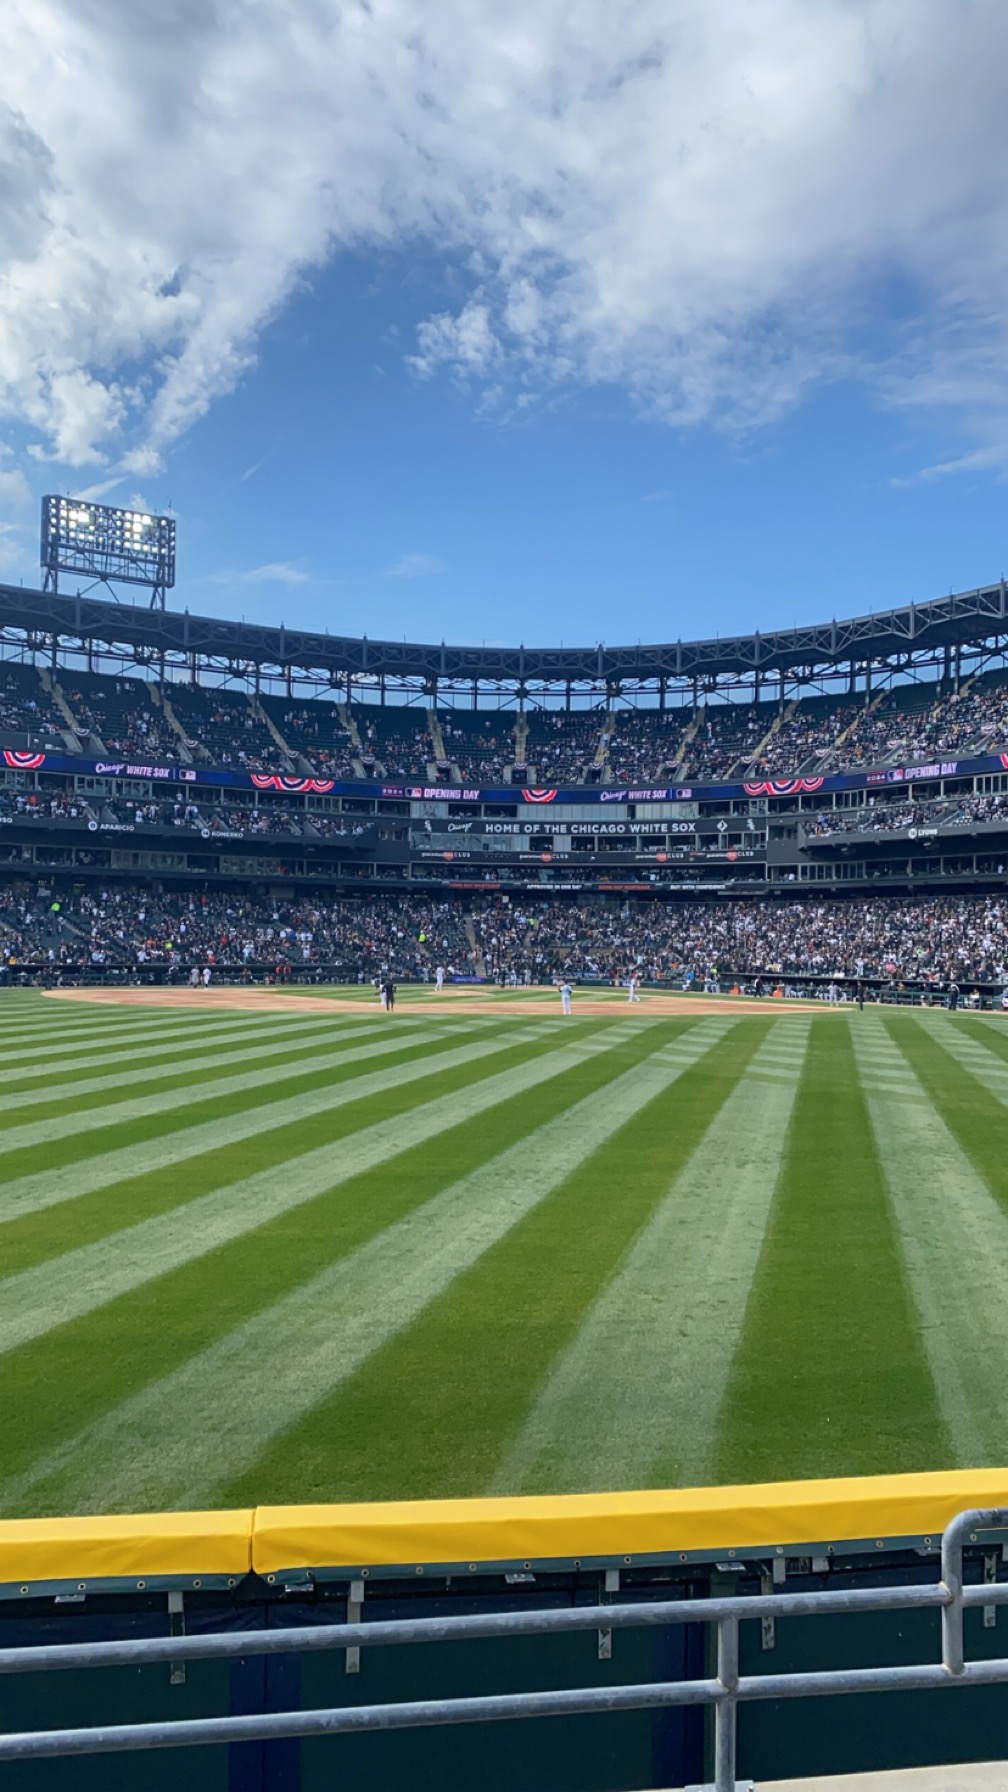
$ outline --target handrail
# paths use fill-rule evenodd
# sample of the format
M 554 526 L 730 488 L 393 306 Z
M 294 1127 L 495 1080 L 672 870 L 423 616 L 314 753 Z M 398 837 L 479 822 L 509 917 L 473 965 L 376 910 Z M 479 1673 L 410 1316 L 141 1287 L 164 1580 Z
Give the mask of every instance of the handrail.
M 967 1606 L 1008 1604 L 1008 1583 L 963 1588 L 963 1549 L 981 1533 L 1008 1529 L 1008 1507 L 989 1507 L 962 1511 L 948 1523 L 941 1540 L 941 1579 L 935 1585 L 750 1595 L 605 1606 L 606 1628 L 698 1623 L 717 1627 L 717 1668 L 714 1677 L 633 1685 L 397 1703 L 0 1735 L 0 1762 L 505 1720 L 702 1705 L 715 1709 L 715 1792 L 735 1792 L 737 1705 L 756 1701 L 1008 1683 L 1008 1658 L 965 1662 L 962 1617 Z M 0 1650 L 0 1674 L 216 1659 L 252 1654 L 291 1653 L 598 1629 L 599 1607 L 335 1625 L 318 1629 L 149 1639 Z M 941 1663 L 748 1676 L 739 1673 L 739 1624 L 745 1620 L 939 1607 L 942 1617 Z

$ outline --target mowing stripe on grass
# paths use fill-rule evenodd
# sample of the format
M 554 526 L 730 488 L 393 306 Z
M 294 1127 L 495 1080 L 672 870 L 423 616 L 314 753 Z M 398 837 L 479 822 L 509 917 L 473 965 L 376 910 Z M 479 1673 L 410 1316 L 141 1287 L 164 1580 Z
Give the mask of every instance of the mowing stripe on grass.
M 607 1028 L 608 1050 L 583 1058 L 559 1077 L 530 1086 L 514 1101 L 498 1102 L 367 1169 L 288 1214 L 283 1213 L 198 1260 L 180 1267 L 5 1356 L 0 1384 L 0 1426 L 7 1475 L 19 1474 L 37 1457 L 232 1330 L 441 1191 L 448 1161 L 457 1181 L 543 1123 L 689 1027 L 688 1021 L 665 1022 L 659 1031 L 647 1026 L 627 1030 L 622 1043 L 612 1043 L 614 1029 Z M 464 1085 L 468 1079 L 458 1071 L 415 1090 L 413 1106 Z M 302 1147 L 318 1145 L 333 1135 L 315 1120 Z M 389 1098 L 371 1103 L 368 1117 L 373 1123 L 394 1110 Z M 89 1362 L 87 1378 L 66 1377 L 67 1361 Z M 267 1166 L 254 1163 L 240 1172 L 231 1165 L 227 1181 Z M 52 1489 L 44 1497 L 63 1510 L 68 1503 Z M 351 1110 L 343 1110 L 344 1133 L 352 1131 Z M 214 1186 L 205 1175 L 193 1195 Z M 525 1046 L 502 1061 L 514 1066 Z M 282 1146 L 272 1161 L 285 1164 Z M 35 1224 L 59 1218 L 58 1209 Z M 164 1193 L 161 1205 L 176 1204 Z M 229 1163 L 232 1153 L 216 1154 Z
M 844 1020 L 814 1021 L 768 1226 L 717 1426 L 719 1442 L 712 1465 L 718 1478 L 773 1479 L 936 1467 L 946 1462 L 948 1446 L 921 1342 L 851 1038 L 870 1038 L 872 1023 L 857 1013 Z M 886 1100 L 887 1111 L 917 1112 L 906 1103 Z
M 245 1138 L 265 1129 L 274 1131 L 269 1118 L 279 1110 L 279 1126 L 289 1124 L 296 1116 L 290 1106 L 285 1120 L 283 1102 L 298 1102 L 303 1115 L 326 1088 L 353 1081 L 367 1066 L 367 1048 L 358 1044 L 357 1050 L 351 1050 L 345 1063 L 333 1070 L 327 1065 L 297 1079 L 291 1095 L 289 1078 L 250 1088 L 242 1080 L 228 1093 L 221 1093 L 212 1081 L 201 1080 L 167 1102 L 141 1103 L 127 1123 L 120 1120 L 121 1107 L 108 1109 L 103 1127 L 56 1135 L 56 1129 L 43 1130 L 42 1140 L 25 1146 L 8 1146 L 0 1129 L 0 1203 L 3 1188 L 30 1174 L 53 1173 L 114 1151 L 127 1142 L 137 1147 L 145 1142 L 150 1146 L 181 1131 L 262 1110 L 259 1119 L 238 1137 Z M 445 1037 L 439 1029 L 418 1046 L 417 1035 L 388 1028 L 382 1036 L 396 1043 L 395 1057 L 405 1065 L 425 1050 L 440 1053 L 461 1038 L 484 1039 L 496 1032 L 487 1024 L 472 1023 L 460 1033 Z
M 328 1051 L 306 1057 L 300 1048 L 295 1056 L 263 1068 L 243 1068 L 232 1076 L 209 1077 L 205 1070 L 200 1077 L 198 1103 L 258 1089 L 273 1089 L 276 1085 L 312 1076 L 328 1069 L 412 1050 L 413 1046 L 430 1045 L 445 1038 L 441 1030 L 414 1031 L 407 1035 L 388 1034 L 374 1042 L 374 1028 L 352 1030 L 359 1040 L 361 1033 L 369 1034 L 373 1043 L 343 1046 L 344 1035 L 332 1041 Z M 155 1094 L 127 1095 L 105 1106 L 88 1106 L 83 1112 L 75 1109 L 23 1124 L 0 1128 L 0 1175 L 5 1153 L 104 1128 L 122 1126 L 161 1112 L 185 1113 L 176 1088 Z M 129 1077 L 131 1090 L 137 1078 Z
M 101 1420 L 80 1446 L 86 1456 L 103 1464 L 100 1497 L 123 1509 L 152 1501 L 184 1506 L 209 1497 L 217 1486 L 245 1470 L 275 1436 L 324 1397 L 429 1303 L 708 1048 L 726 1027 L 724 1022 L 697 1026 L 684 1041 L 660 1048 L 420 1207 Z M 592 1047 L 571 1048 L 583 1057 Z
M 227 1049 L 218 1048 L 204 1055 L 196 1049 L 177 1053 L 174 1061 L 147 1066 L 142 1058 L 124 1066 L 119 1072 L 81 1078 L 67 1084 L 60 1079 L 44 1087 L 0 1097 L 0 1126 L 7 1115 L 9 1125 L 25 1109 L 49 1105 L 62 1112 L 76 1100 L 122 1088 L 131 1088 L 176 1079 L 181 1086 L 191 1077 L 201 1078 L 240 1063 L 260 1062 L 273 1057 L 284 1064 L 296 1053 L 322 1042 L 338 1046 L 377 1030 L 370 1021 L 336 1031 L 329 1027 L 301 1035 L 297 1041 L 274 1040 L 260 1045 L 248 1044 Z M 409 1038 L 417 1038 L 416 1032 L 411 1030 Z
M 338 1026 L 317 1023 L 293 1036 L 284 1034 L 274 1038 L 262 1024 L 238 1041 L 232 1036 L 225 1041 L 194 1042 L 187 1039 L 167 1046 L 140 1048 L 131 1053 L 91 1056 L 76 1061 L 76 1069 L 69 1071 L 61 1066 L 47 1066 L 3 1078 L 4 1106 L 0 1112 L 17 1111 L 20 1101 L 30 1098 L 34 1105 L 42 1104 L 62 1092 L 71 1101 L 80 1087 L 99 1080 L 93 1076 L 97 1066 L 110 1078 L 110 1086 L 117 1086 L 133 1072 L 139 1082 L 183 1073 L 190 1063 L 239 1061 L 255 1048 L 254 1041 L 270 1040 L 262 1049 L 285 1055 L 318 1043 L 353 1038 L 370 1029 L 377 1034 L 382 1028 L 362 1016 Z M 401 1029 L 405 1038 L 413 1036 L 419 1027 L 441 1029 L 441 1024 L 434 1016 L 426 1022 L 416 1019 Z M 473 1027 L 477 1019 L 471 1016 L 462 1025 Z
M 561 1353 L 624 1250 L 645 1223 L 674 1175 L 739 1077 L 766 1029 L 766 1022 L 734 1025 L 668 1089 L 660 1091 L 473 1264 L 295 1426 L 281 1434 L 257 1462 L 214 1495 L 229 1500 L 253 1485 L 282 1499 L 296 1486 L 308 1497 L 371 1498 L 481 1494 L 526 1418 L 550 1365 Z
M 99 1038 L 124 1026 L 124 1016 L 108 1009 L 99 1019 L 84 1017 L 68 1023 L 64 1017 L 48 1018 L 45 1022 L 17 1027 L 0 1027 L 0 1048 L 18 1048 L 30 1051 L 34 1045 L 47 1045 L 56 1040 L 83 1043 L 92 1038 Z
M 210 1024 L 221 1017 L 221 1011 L 201 1001 L 200 1008 L 163 1010 L 158 994 L 153 994 L 151 1003 L 141 1007 L 116 1003 L 72 1003 L 62 998 L 39 996 L 31 1016 L 25 1015 L 19 1022 L 0 1027 L 0 1042 L 71 1031 L 111 1031 L 135 1021 L 148 1024 L 160 1013 L 175 1022 L 190 1022 L 195 1026 Z
M 586 1058 L 608 1051 L 627 1030 L 617 1029 L 564 1046 L 559 1038 L 547 1054 L 523 1061 L 517 1067 L 473 1081 L 406 1113 L 364 1125 L 341 1140 L 337 1156 L 331 1143 L 288 1160 L 286 1176 L 272 1168 L 223 1187 L 4 1280 L 0 1300 L 0 1352 L 12 1349 L 139 1286 L 196 1259 L 294 1209 L 446 1128 L 560 1074 Z M 465 1047 L 465 1059 L 476 1055 L 472 1047 Z M 424 1074 L 433 1076 L 434 1067 L 427 1063 Z
M 1008 1123 L 1001 1062 L 995 1054 L 964 1063 L 962 1055 L 974 1052 L 972 1045 L 961 1046 L 959 1026 L 950 1018 L 943 1033 L 940 1028 L 903 1025 L 893 1034 L 932 1104 L 943 1118 L 975 1170 L 1006 1212 L 1008 1208 Z
M 929 1037 L 1002 1105 L 1008 1105 L 1008 1064 L 997 1051 L 988 1047 L 986 1042 L 967 1034 L 949 1019 L 943 1024 L 930 1018 L 923 1026 Z
M 696 1483 L 709 1473 L 718 1414 L 760 1252 L 807 1043 L 810 1021 L 779 1020 L 745 1070 L 636 1242 L 585 1318 L 569 1348 L 552 1371 L 518 1438 L 497 1470 L 489 1491 L 500 1494 L 595 1486 L 618 1488 Z M 769 1058 L 785 1080 L 764 1088 L 759 1076 Z
M 914 1466 L 977 1466 L 1002 1460 L 1008 1421 L 1008 1221 L 937 1111 L 927 1100 L 911 1104 L 876 1093 L 866 1070 L 867 1103 L 925 1349 L 950 1445 Z M 865 1016 L 863 1033 L 875 1046 L 875 1061 L 886 1050 L 895 1066 L 907 1063 L 906 1052 L 918 1042 L 927 1043 L 915 1021 L 901 1017 L 890 1032 L 888 1023 Z
M 464 1062 L 444 1071 L 433 1058 L 427 1076 L 403 1080 L 399 1073 L 407 1058 L 384 1060 L 385 1087 L 365 1101 L 349 1100 L 334 1103 L 322 1113 L 187 1158 L 183 1178 L 174 1164 L 122 1179 L 71 1204 L 60 1204 L 11 1219 L 0 1228 L 0 1255 L 7 1276 L 64 1254 L 72 1243 L 76 1249 L 133 1226 L 141 1219 L 150 1219 L 254 1174 L 271 1171 L 277 1179 L 291 1176 L 293 1162 L 308 1152 L 326 1146 L 336 1153 L 344 1139 L 365 1125 L 411 1112 L 435 1096 L 445 1095 L 482 1077 L 550 1052 L 558 1042 L 554 1029 L 546 1028 L 537 1043 L 531 1043 L 520 1033 L 509 1043 L 503 1041 L 500 1054 L 474 1067 L 469 1054 Z M 332 1076 L 332 1086 L 359 1078 L 362 1067 L 353 1065 Z M 485 1035 L 473 1033 L 470 1038 L 480 1044 Z
M 179 1165 L 192 1158 L 334 1109 L 347 1102 L 361 1101 L 388 1088 L 388 1070 L 354 1078 L 335 1088 L 330 1083 L 297 1097 L 286 1098 L 216 1120 L 185 1126 L 159 1139 L 123 1146 L 79 1161 L 12 1179 L 0 1187 L 0 1222 L 78 1199 L 124 1180 Z M 544 1036 L 543 1022 L 524 1031 L 485 1041 L 471 1040 L 438 1055 L 438 1069 L 467 1065 L 524 1043 L 534 1043 Z M 399 1068 L 394 1079 L 397 1087 L 432 1075 L 431 1061 L 426 1053 Z
M 133 1021 L 150 1021 L 163 1012 L 160 989 L 151 989 L 151 1002 L 141 1005 L 131 1004 L 127 1007 L 119 1002 L 87 1002 L 83 1000 L 66 1000 L 66 996 L 35 994 L 30 1011 L 25 1011 L 20 1019 L 0 1027 L 0 1037 L 28 1032 L 50 1032 L 57 1029 L 111 1029 L 128 1025 Z M 168 1017 L 175 1021 L 192 1020 L 193 1025 L 210 1025 L 221 1017 L 221 1012 L 205 1002 L 201 992 L 201 1005 L 187 1009 L 172 1009 Z
M 119 1024 L 113 1033 L 101 1036 L 101 1047 L 112 1044 L 116 1049 L 107 1056 L 113 1061 L 150 1043 L 179 1042 L 198 1036 L 202 1040 L 253 1036 L 261 1030 L 262 1020 L 256 1026 L 247 1012 L 241 1012 L 229 1021 L 216 1014 L 212 1023 L 196 1028 L 175 1012 L 152 1017 L 140 1024 L 136 1019 Z M 41 1060 L 56 1060 L 67 1055 L 68 1042 L 71 1049 L 91 1042 L 90 1037 L 68 1041 L 56 1035 L 51 1043 L 34 1046 L 27 1051 L 20 1048 L 0 1052 L 0 1066 L 12 1064 L 11 1074 L 18 1075 L 18 1068 L 27 1057 L 42 1070 L 48 1068 Z M 318 1015 L 269 1015 L 269 1025 L 293 1034 L 313 1022 L 318 1023 Z M 89 1062 L 94 1063 L 94 1051 L 92 1047 Z
M 962 1037 L 982 1046 L 1003 1061 L 1008 1060 L 1008 1017 L 1001 1015 L 975 1014 L 963 1013 L 958 1016 L 957 1034 Z
M 0 1043 L 16 1043 L 20 1040 L 66 1033 L 108 1032 L 127 1024 L 135 1017 L 149 1022 L 153 1010 L 125 1010 L 119 1005 L 97 1004 L 69 1004 L 65 1000 L 37 996 L 30 1016 L 26 1014 L 20 1021 L 0 1025 Z M 214 1017 L 210 1008 L 199 1013 L 192 1011 L 196 1023 L 211 1021 Z M 185 1018 L 180 1014 L 175 1014 L 176 1019 Z
M 183 1034 L 165 1039 L 163 1034 L 139 1035 L 133 1045 L 112 1051 L 97 1052 L 93 1044 L 86 1054 L 44 1063 L 34 1058 L 8 1070 L 2 1079 L 5 1093 L 19 1092 L 22 1088 L 51 1087 L 56 1079 L 69 1078 L 75 1071 L 85 1075 L 99 1067 L 141 1065 L 157 1062 L 169 1057 L 176 1063 L 192 1045 L 202 1049 L 219 1045 L 223 1048 L 262 1038 L 263 1024 L 261 1019 L 256 1026 L 247 1025 L 239 1031 L 230 1028 L 227 1033 L 202 1032 L 198 1035 Z M 317 1030 L 320 1022 L 300 1021 L 298 1028 L 292 1034 L 285 1028 L 280 1036 L 295 1044 L 309 1026 Z M 336 1022 L 329 1024 L 334 1032 L 337 1026 Z

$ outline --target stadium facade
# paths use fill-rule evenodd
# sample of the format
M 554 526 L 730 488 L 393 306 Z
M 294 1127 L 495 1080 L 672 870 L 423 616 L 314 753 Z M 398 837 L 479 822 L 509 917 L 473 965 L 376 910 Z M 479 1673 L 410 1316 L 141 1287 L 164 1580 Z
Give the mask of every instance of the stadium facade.
M 500 649 L 372 642 L 10 587 L 0 587 L 0 858 L 8 881 L 48 889 L 151 880 L 179 889 L 259 889 L 327 895 L 427 891 L 460 898 L 496 892 L 636 905 L 656 900 L 1000 891 L 1008 862 L 1008 688 L 1003 679 L 1008 603 L 1003 580 L 985 588 L 868 617 L 746 637 L 621 648 Z

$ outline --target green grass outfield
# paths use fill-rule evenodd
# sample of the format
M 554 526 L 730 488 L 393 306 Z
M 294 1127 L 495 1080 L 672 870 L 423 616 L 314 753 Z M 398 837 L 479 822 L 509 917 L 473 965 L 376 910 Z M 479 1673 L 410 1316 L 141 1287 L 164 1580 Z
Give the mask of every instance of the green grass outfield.
M 1008 1021 L 930 1011 L 799 1013 L 771 1003 L 671 1019 L 615 999 L 602 1015 L 562 1018 L 554 995 L 532 1013 L 435 1008 L 415 996 L 390 1020 L 367 991 L 356 1009 L 252 1013 L 101 1006 L 4 991 L 0 1002 L 0 1511 L 13 1515 L 332 1499 L 591 1489 L 998 1464 L 1008 1461 Z

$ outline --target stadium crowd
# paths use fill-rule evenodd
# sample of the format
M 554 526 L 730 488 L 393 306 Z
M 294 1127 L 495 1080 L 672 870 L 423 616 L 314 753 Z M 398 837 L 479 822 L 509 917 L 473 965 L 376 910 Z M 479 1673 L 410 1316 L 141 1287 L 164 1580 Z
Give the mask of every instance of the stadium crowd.
M 457 766 L 461 784 L 500 784 L 504 782 L 506 769 L 514 763 L 516 755 L 514 715 L 507 712 L 445 712 L 440 715 L 441 731 L 447 757 L 445 767 Z
M 528 709 L 523 718 L 501 711 L 440 711 L 433 727 L 442 730 L 444 752 L 438 752 L 426 711 L 401 704 L 354 703 L 351 715 L 330 696 L 298 701 L 267 695 L 254 699 L 242 690 L 169 681 L 164 687 L 168 707 L 156 701 L 153 688 L 142 679 L 62 670 L 58 692 L 49 693 L 34 665 L 0 661 L 0 728 L 13 735 L 58 730 L 86 752 L 99 741 L 106 752 L 166 763 L 188 758 L 236 769 L 292 773 L 297 767 L 331 777 L 387 776 L 426 778 L 432 762 L 463 783 L 505 781 L 510 767 L 518 783 L 533 776 L 541 783 L 656 781 L 686 745 L 677 769 L 685 780 L 702 781 L 743 775 L 749 767 L 780 778 L 803 769 L 842 769 L 907 759 L 921 762 L 943 753 L 964 756 L 1008 748 L 1008 676 L 987 673 L 958 693 L 932 685 L 903 685 L 875 698 L 810 696 L 780 709 L 769 697 L 759 702 L 706 701 L 695 715 L 691 707 L 651 708 Z M 73 733 L 58 698 L 73 719 Z
M 527 969 L 537 981 L 563 970 L 576 976 L 616 978 L 635 966 L 647 980 L 670 983 L 732 973 L 863 977 L 940 982 L 951 978 L 1008 981 L 1008 902 L 994 897 L 967 896 L 950 898 L 852 898 L 831 901 L 689 902 L 643 904 L 631 911 L 586 904 L 492 903 L 474 917 L 476 932 L 489 975 L 514 970 L 522 981 Z
M 264 966 L 280 977 L 329 965 L 345 977 L 365 979 L 388 967 L 399 977 L 430 977 L 439 963 L 452 976 L 486 976 L 497 981 L 548 982 L 560 975 L 617 981 L 635 969 L 647 980 L 671 987 L 738 976 L 841 976 L 941 984 L 951 979 L 1008 983 L 1008 900 L 993 896 L 647 903 L 634 907 L 489 896 L 464 907 L 459 898 L 436 900 L 411 896 L 285 900 L 228 893 L 170 893 L 126 884 L 90 893 L 9 889 L 0 893 L 0 937 L 3 959 L 66 966 L 184 966 L 194 962 L 224 968 Z
M 0 816 L 9 816 L 12 820 L 39 821 L 65 820 L 74 821 L 93 819 L 93 812 L 84 799 L 70 792 L 47 793 L 14 791 L 6 788 L 0 788 Z
M 816 837 L 827 837 L 842 833 L 890 833 L 911 828 L 947 828 L 965 824 L 1003 821 L 1008 814 L 1008 794 L 992 793 L 945 798 L 916 804 L 876 803 L 871 797 L 865 807 L 851 810 L 822 811 L 816 820 L 805 825 L 805 834 Z
M 758 761 L 758 749 L 776 717 L 770 705 L 726 704 L 715 707 L 708 706 L 704 711 L 700 725 L 686 752 L 684 774 L 695 781 L 715 781 L 727 778 L 738 766 L 747 766 Z
M 588 770 L 595 762 L 606 720 L 605 709 L 597 708 L 589 711 L 531 710 L 527 713 L 526 760 L 529 768 L 534 768 L 537 783 L 548 785 L 585 781 Z
M 280 704 L 268 699 L 263 705 L 274 719 L 283 738 L 293 753 L 323 776 L 348 780 L 359 776 L 359 771 L 355 766 L 355 749 L 350 732 L 337 706 L 332 701 L 318 699 L 301 703 Z
M 616 784 L 653 784 L 665 770 L 670 770 L 682 746 L 693 717 L 690 709 L 674 709 L 663 712 L 655 710 L 621 710 L 616 712 L 610 730 L 604 738 L 609 775 Z
M 64 966 L 128 965 L 132 967 L 199 964 L 232 968 L 253 964 L 270 966 L 278 976 L 319 963 L 341 967 L 343 975 L 364 977 L 389 966 L 401 977 L 419 975 L 436 954 L 454 968 L 472 970 L 473 958 L 464 917 L 457 904 L 412 898 L 360 900 L 276 900 L 227 892 L 166 893 L 133 884 L 93 892 L 43 895 L 6 892 L 0 902 L 3 959 L 32 959 Z

